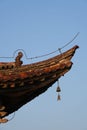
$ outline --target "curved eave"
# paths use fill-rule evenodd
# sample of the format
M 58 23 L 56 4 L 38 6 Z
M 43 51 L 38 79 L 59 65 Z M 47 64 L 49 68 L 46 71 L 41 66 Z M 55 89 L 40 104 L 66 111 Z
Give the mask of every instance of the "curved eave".
M 31 83 L 33 79 L 34 80 L 39 79 L 43 74 L 45 79 L 45 75 L 46 77 L 48 73 L 49 74 L 54 71 L 54 72 L 60 70 L 58 69 L 63 69 L 63 68 L 66 64 L 66 62 L 70 62 L 70 60 L 73 56 L 75 52 L 75 51 L 78 47 L 79 46 L 74 46 L 74 47 L 67 51 L 59 55 L 44 61 L 32 64 L 27 65 L 23 65 L 23 66 L 16 68 L 18 67 L 16 67 L 12 69 L 6 69 L 0 70 L 0 89 L 12 88 L 12 89 L 17 86 L 17 87 L 19 86 L 23 86 L 23 85 L 22 81 L 25 80 L 26 80 Z M 20 84 L 19 82 L 20 80 Z
M 72 65 L 71 59 L 73 56 L 75 52 L 78 47 L 79 46 L 74 46 L 74 47 L 67 51 L 59 55 L 47 60 L 40 62 L 28 65 L 25 65 L 18 68 L 15 67 L 15 68 L 3 70 L 0 70 L 0 108 L 3 108 L 4 105 L 4 108 L 1 112 L 0 110 L 0 117 L 2 118 L 8 115 L 17 110 L 25 104 L 33 99 L 44 92 L 56 82 L 57 80 L 58 79 L 71 69 Z M 3 113 L 4 111 L 4 115 Z

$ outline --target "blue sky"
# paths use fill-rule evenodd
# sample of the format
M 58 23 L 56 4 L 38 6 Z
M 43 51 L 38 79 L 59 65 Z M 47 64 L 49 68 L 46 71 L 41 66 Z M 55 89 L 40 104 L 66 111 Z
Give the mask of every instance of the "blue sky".
M 27 57 L 31 57 L 40 55 L 48 53 L 53 51 L 62 46 L 69 41 L 75 36 L 77 32 L 80 32 L 79 36 L 68 46 L 61 51 L 64 51 L 76 44 L 80 47 L 77 51 L 75 55 L 72 60 L 74 64 L 71 70 L 65 76 L 60 78 L 60 85 L 62 90 L 61 95 L 62 100 L 59 102 L 57 102 L 57 95 L 56 90 L 57 84 L 54 84 L 52 88 L 49 88 L 47 92 L 41 95 L 29 103 L 24 106 L 15 113 L 15 118 L 11 121 L 6 124 L 0 124 L 0 130 L 19 130 L 17 129 L 24 130 L 45 130 L 87 130 L 87 89 L 86 85 L 87 77 L 87 58 L 86 60 L 87 52 L 87 0 L 29 0 L 0 0 L 0 57 L 13 56 L 13 52 L 18 49 L 22 49 L 26 51 Z M 37 59 L 32 61 L 28 60 L 24 56 L 24 64 L 38 61 L 44 59 Z M 14 59 L 7 59 L 1 58 L 0 61 L 14 61 Z M 12 118 L 12 115 L 9 117 L 8 118 Z M 47 57 L 43 58 L 46 59 Z

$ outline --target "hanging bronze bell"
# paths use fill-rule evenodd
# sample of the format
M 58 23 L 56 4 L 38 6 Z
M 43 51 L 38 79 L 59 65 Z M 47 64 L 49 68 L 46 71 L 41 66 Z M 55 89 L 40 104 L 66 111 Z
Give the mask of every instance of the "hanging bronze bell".
M 61 98 L 60 94 L 61 90 L 59 86 L 58 85 L 56 92 L 58 92 L 58 96 L 57 99 L 58 101 L 62 99 Z
M 61 92 L 61 90 L 59 86 L 58 86 L 56 90 L 56 92 Z
M 58 83 L 58 88 L 57 86 L 56 92 L 58 92 L 58 96 L 57 99 L 58 101 L 61 100 L 61 96 L 60 95 L 61 89 L 59 85 L 59 79 L 57 83 Z

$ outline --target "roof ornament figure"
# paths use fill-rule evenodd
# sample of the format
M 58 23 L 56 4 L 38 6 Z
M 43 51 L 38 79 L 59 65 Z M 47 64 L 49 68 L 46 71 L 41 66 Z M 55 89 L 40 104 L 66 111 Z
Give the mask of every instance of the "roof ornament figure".
M 21 61 L 22 56 L 23 58 L 23 53 L 22 52 L 18 52 L 18 55 L 15 59 L 15 63 L 16 67 L 20 67 L 23 63 L 23 61 Z

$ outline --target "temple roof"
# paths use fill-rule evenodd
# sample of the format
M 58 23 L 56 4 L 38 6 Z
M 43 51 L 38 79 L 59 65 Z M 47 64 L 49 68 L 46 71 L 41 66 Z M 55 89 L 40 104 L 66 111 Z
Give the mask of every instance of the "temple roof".
M 32 100 L 36 97 L 44 92 L 50 87 L 62 76 L 71 69 L 72 65 L 72 63 L 71 59 L 73 56 L 78 46 L 76 45 L 67 51 L 49 59 L 35 63 L 32 64 L 22 65 L 21 56 L 22 58 L 22 53 L 18 53 L 18 55 L 15 60 L 15 62 L 4 63 L 0 63 L 0 118 L 2 119 L 6 116 L 16 111 L 25 104 Z

